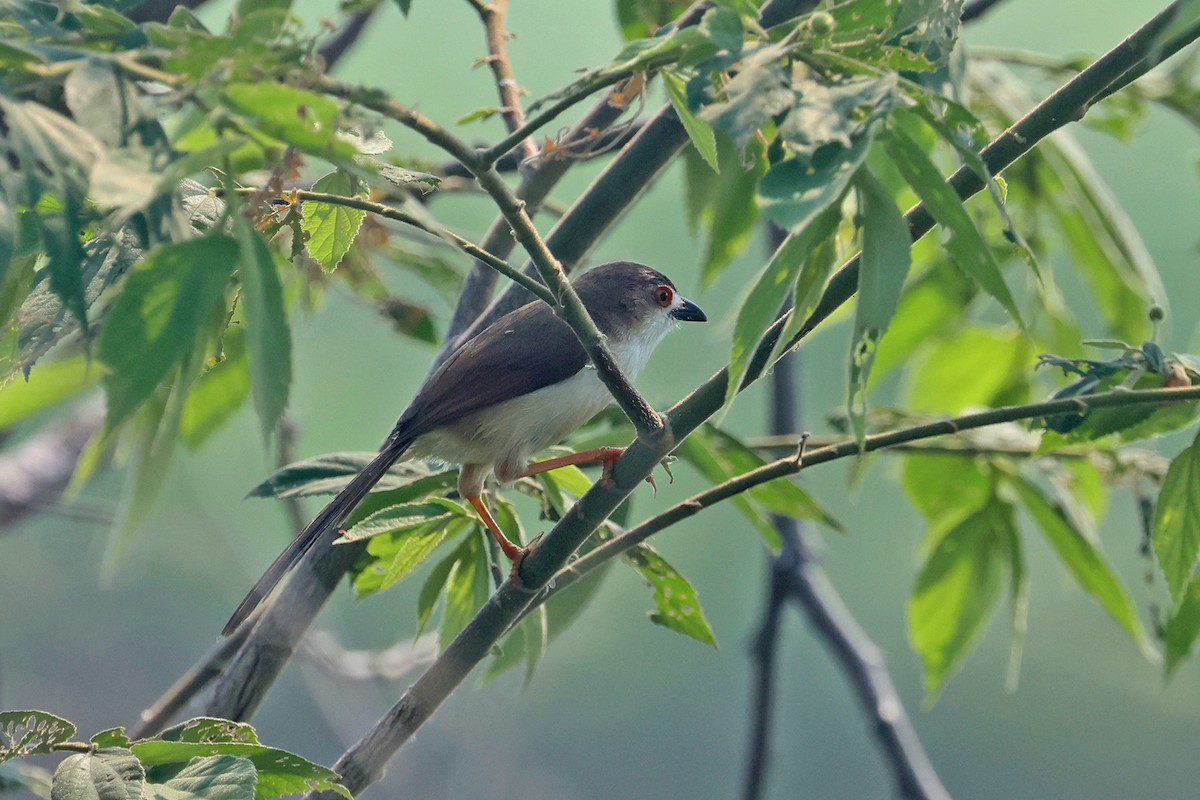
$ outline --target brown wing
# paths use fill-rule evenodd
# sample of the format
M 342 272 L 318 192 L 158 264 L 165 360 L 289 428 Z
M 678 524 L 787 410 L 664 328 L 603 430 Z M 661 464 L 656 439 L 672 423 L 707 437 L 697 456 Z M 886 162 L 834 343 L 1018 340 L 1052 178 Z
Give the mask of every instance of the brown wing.
M 409 441 L 440 426 L 454 422 L 474 412 L 567 379 L 583 368 L 587 360 L 585 352 L 572 331 L 544 303 L 534 302 L 504 316 L 461 347 L 428 379 L 398 422 L 390 440 L 401 438 Z

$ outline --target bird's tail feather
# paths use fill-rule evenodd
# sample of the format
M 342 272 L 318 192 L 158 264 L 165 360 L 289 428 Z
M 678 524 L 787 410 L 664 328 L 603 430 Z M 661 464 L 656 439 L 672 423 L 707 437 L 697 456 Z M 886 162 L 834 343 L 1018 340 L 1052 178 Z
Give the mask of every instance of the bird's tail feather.
M 328 531 L 336 531 L 354 509 L 409 447 L 412 441 L 393 441 L 390 437 L 381 452 L 351 479 L 348 483 L 287 546 L 265 571 L 236 609 L 222 631 L 222 635 L 228 636 L 241 625 L 310 549 L 325 537 Z

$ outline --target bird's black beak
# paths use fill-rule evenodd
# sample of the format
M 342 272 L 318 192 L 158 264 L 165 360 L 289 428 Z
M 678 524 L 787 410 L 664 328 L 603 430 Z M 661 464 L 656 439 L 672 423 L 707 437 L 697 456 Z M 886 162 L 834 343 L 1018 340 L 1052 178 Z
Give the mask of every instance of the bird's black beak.
M 707 317 L 701 308 L 694 303 L 686 299 L 682 299 L 682 305 L 671 310 L 671 315 L 676 319 L 682 321 L 690 321 L 707 322 Z

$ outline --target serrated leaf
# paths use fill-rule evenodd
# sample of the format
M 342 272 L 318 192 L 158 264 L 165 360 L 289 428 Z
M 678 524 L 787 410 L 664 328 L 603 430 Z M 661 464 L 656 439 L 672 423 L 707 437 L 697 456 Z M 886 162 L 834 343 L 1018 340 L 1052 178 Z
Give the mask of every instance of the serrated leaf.
M 636 569 L 654 589 L 655 611 L 649 613 L 649 617 L 652 622 L 716 648 L 717 644 L 712 630 L 700 606 L 696 592 L 689 582 L 654 550 L 645 544 L 640 544 L 623 553 L 624 560 Z
M 76 727 L 70 722 L 62 718 L 45 712 L 32 710 L 28 711 L 0 711 L 0 762 L 33 754 L 52 752 L 53 745 L 69 741 L 76 734 Z
M 196 717 L 164 729 L 156 738 L 165 741 L 199 743 L 226 743 L 259 744 L 257 734 L 253 727 L 247 723 L 212 717 Z
M 219 738 L 206 741 L 199 741 L 150 739 L 137 741 L 130 748 L 147 768 L 161 765 L 186 764 L 194 759 L 231 758 L 246 762 L 257 776 L 257 783 L 249 788 L 256 800 L 264 800 L 288 794 L 302 794 L 310 791 L 334 791 L 346 798 L 353 800 L 347 789 L 337 782 L 337 773 L 287 751 L 262 745 L 256 742 L 227 741 Z
M 290 330 L 284 305 L 283 292 L 272 253 L 262 238 L 244 217 L 239 217 L 237 233 L 241 258 L 239 271 L 243 301 L 241 307 L 246 323 L 246 343 L 252 380 L 251 388 L 264 436 L 269 437 L 276 428 L 287 404 L 292 374 L 292 360 Z
M 443 524 L 451 519 L 469 517 L 469 513 L 462 505 L 447 499 L 434 497 L 421 502 L 406 503 L 390 506 L 375 512 L 356 523 L 343 532 L 343 541 L 355 541 L 387 534 L 398 534 L 423 527 L 430 523 Z
M 911 263 L 912 238 L 906 220 L 885 186 L 867 170 L 862 170 L 857 179 L 857 187 L 863 203 L 863 239 L 859 272 L 855 321 L 849 364 L 848 410 L 856 438 L 861 446 L 866 432 L 866 389 L 876 350 L 896 312 Z
M 117 727 L 98 732 L 89 739 L 90 743 L 100 748 L 112 748 L 116 747 L 127 748 L 133 743 L 127 735 L 124 727 Z
M 732 339 L 725 404 L 729 403 L 737 393 L 753 359 L 759 343 L 767 329 L 775 320 L 785 302 L 792 294 L 802 267 L 813 248 L 836 230 L 840 217 L 837 209 L 830 209 L 812 220 L 802 228 L 789 235 L 754 281 L 749 294 L 738 310 Z
M 1125 589 L 1097 547 L 1073 521 L 1062 506 L 1053 502 L 1031 483 L 1017 475 L 1009 475 L 1008 482 L 1044 533 L 1061 560 L 1082 588 L 1094 597 L 1116 622 L 1140 645 L 1147 647 L 1148 641 L 1139 619 L 1137 610 Z
M 720 173 L 717 157 L 717 148 L 715 135 L 710 125 L 696 117 L 689 109 L 688 104 L 685 80 L 677 74 L 669 71 L 663 71 L 661 75 L 669 99 L 697 152 L 714 171 Z
M 1021 324 L 1021 318 L 1014 299 L 1003 278 L 993 255 L 958 196 L 927 156 L 923 148 L 898 127 L 892 127 L 883 141 L 884 146 L 893 162 L 933 217 L 949 232 L 946 248 L 954 262 L 984 290 L 998 301 L 1014 320 Z
M 55 771 L 51 792 L 51 800 L 142 800 L 145 783 L 145 772 L 141 763 L 127 748 L 112 748 L 69 756 L 61 762 Z
M 357 575 L 354 582 L 356 599 L 362 599 L 372 594 L 385 591 L 406 578 L 430 557 L 441 546 L 468 525 L 466 518 L 446 514 L 423 521 L 404 524 L 391 533 L 374 537 L 368 545 L 368 554 L 376 559 Z
M 1185 590 L 1191 579 L 1200 553 L 1200 433 L 1190 446 L 1172 460 L 1163 483 L 1156 506 L 1153 529 L 1153 546 L 1175 606 L 1182 602 Z
M 1200 575 L 1195 575 L 1190 581 L 1177 606 L 1171 614 L 1164 627 L 1162 636 L 1165 650 L 1164 673 L 1168 679 L 1175 669 L 1191 652 L 1200 633 Z
M 309 236 L 305 247 L 327 272 L 332 271 L 340 262 L 354 242 L 366 213 L 362 210 L 310 200 L 306 200 L 303 205 L 302 230 Z M 321 177 L 313 186 L 313 191 L 348 197 L 352 196 L 365 197 L 365 193 L 358 179 L 346 172 L 339 170 Z
M 130 273 L 123 290 L 108 313 L 99 343 L 98 356 L 110 369 L 103 380 L 108 400 L 108 427 L 113 428 L 145 401 L 171 371 L 195 346 L 197 337 L 227 285 L 237 262 L 238 248 L 234 240 L 224 236 L 207 236 L 199 239 L 163 246 L 155 250 Z
M 925 691 L 931 697 L 935 696 L 982 637 L 989 617 L 998 597 L 1003 573 L 1012 553 L 1009 543 L 1015 535 L 1011 506 L 995 500 L 959 523 L 940 537 L 921 567 L 908 603 L 908 634 L 923 663 Z

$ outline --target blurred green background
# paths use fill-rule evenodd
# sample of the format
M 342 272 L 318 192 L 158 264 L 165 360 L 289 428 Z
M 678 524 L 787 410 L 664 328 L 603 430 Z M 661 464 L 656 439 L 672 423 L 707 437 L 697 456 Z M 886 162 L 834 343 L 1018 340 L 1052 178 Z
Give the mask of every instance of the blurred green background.
M 766 559 L 757 537 L 735 512 L 718 508 L 658 536 L 654 543 L 696 586 L 722 647 L 718 652 L 649 624 L 650 593 L 629 569 L 614 569 L 583 619 L 552 646 L 529 688 L 515 675 L 460 689 L 393 762 L 373 797 L 472 798 L 731 797 L 741 784 L 750 682 L 748 647 L 763 602 Z M 884 455 L 873 460 L 865 480 L 851 489 L 845 463 L 806 473 L 807 482 L 850 532 L 824 537 L 823 559 L 836 586 L 885 656 L 931 759 L 952 795 L 962 798 L 1193 798 L 1200 794 L 1200 666 L 1186 662 L 1168 686 L 1112 621 L 1066 577 L 1046 547 L 1030 536 L 1031 614 L 1020 685 L 1014 694 L 1003 689 L 1009 639 L 1004 614 L 934 706 L 923 706 L 917 661 L 905 639 L 904 612 L 921 524 L 894 483 L 898 464 Z M 100 585 L 105 526 L 44 514 L 0 535 L 0 708 L 42 708 L 76 721 L 82 733 L 128 724 L 213 642 L 230 609 L 291 533 L 280 507 L 240 497 L 273 468 L 250 409 L 194 455 L 181 452 L 144 536 L 110 581 Z M 433 350 L 397 337 L 366 306 L 335 289 L 321 310 L 298 323 L 292 413 L 298 427 L 297 456 L 377 446 L 424 376 Z M 862 798 L 892 796 L 892 782 L 854 698 L 801 617 L 786 615 L 769 795 L 773 797 Z M 1075 126 L 1076 133 L 1139 228 L 1167 284 L 1171 311 L 1161 339 L 1166 349 L 1195 350 L 1197 209 L 1195 134 L 1170 114 L 1156 110 L 1138 140 L 1126 145 Z M 682 170 L 676 165 L 637 204 L 590 260 L 634 259 L 658 266 L 709 313 L 711 324 L 680 330 L 661 347 L 639 384 L 654 404 L 669 405 L 725 363 L 732 322 L 728 312 L 765 252 L 756 244 L 713 287 L 700 291 L 697 266 L 704 244 L 688 232 L 682 206 Z M 388 7 L 337 71 L 346 78 L 380 86 L 446 125 L 495 99 L 491 73 L 471 64 L 485 50 L 476 17 L 466 3 L 417 0 L 407 21 Z M 290 666 L 254 720 L 263 741 L 329 764 L 382 714 L 408 684 L 356 682 L 330 676 L 302 656 Z M 517 0 L 510 11 L 511 51 L 519 81 L 538 97 L 615 54 L 619 41 L 610 4 Z M 1158 4 L 1079 0 L 1051 4 L 1011 0 L 965 31 L 966 42 L 1063 54 L 1103 52 L 1150 17 Z M 414 634 L 414 587 L 403 586 L 359 605 L 343 589 L 319 620 L 349 647 L 377 647 Z M 822 332 L 804 347 L 806 428 L 826 433 L 825 415 L 843 407 L 847 331 L 845 325 Z M 1106 548 L 1148 621 L 1163 594 L 1145 581 L 1132 497 L 1118 492 L 1102 534 Z M 434 211 L 475 238 L 492 218 L 485 200 L 461 196 L 438 201 Z M 680 467 L 677 481 L 635 494 L 635 514 L 661 509 L 699 489 L 698 479 Z M 763 431 L 761 386 L 740 398 L 723 422 L 744 435 Z M 89 502 L 116 504 L 122 476 L 110 473 L 84 492 Z M 575 169 L 553 196 L 569 202 L 603 164 Z M 396 151 L 433 159 L 436 153 L 411 133 L 396 131 Z M 449 308 L 421 284 L 411 290 L 432 303 L 442 331 Z M 306 1 L 297 12 L 316 25 L 327 5 Z M 202 16 L 217 26 L 230 6 L 213 3 Z M 499 128 L 479 123 L 460 132 L 485 137 Z

